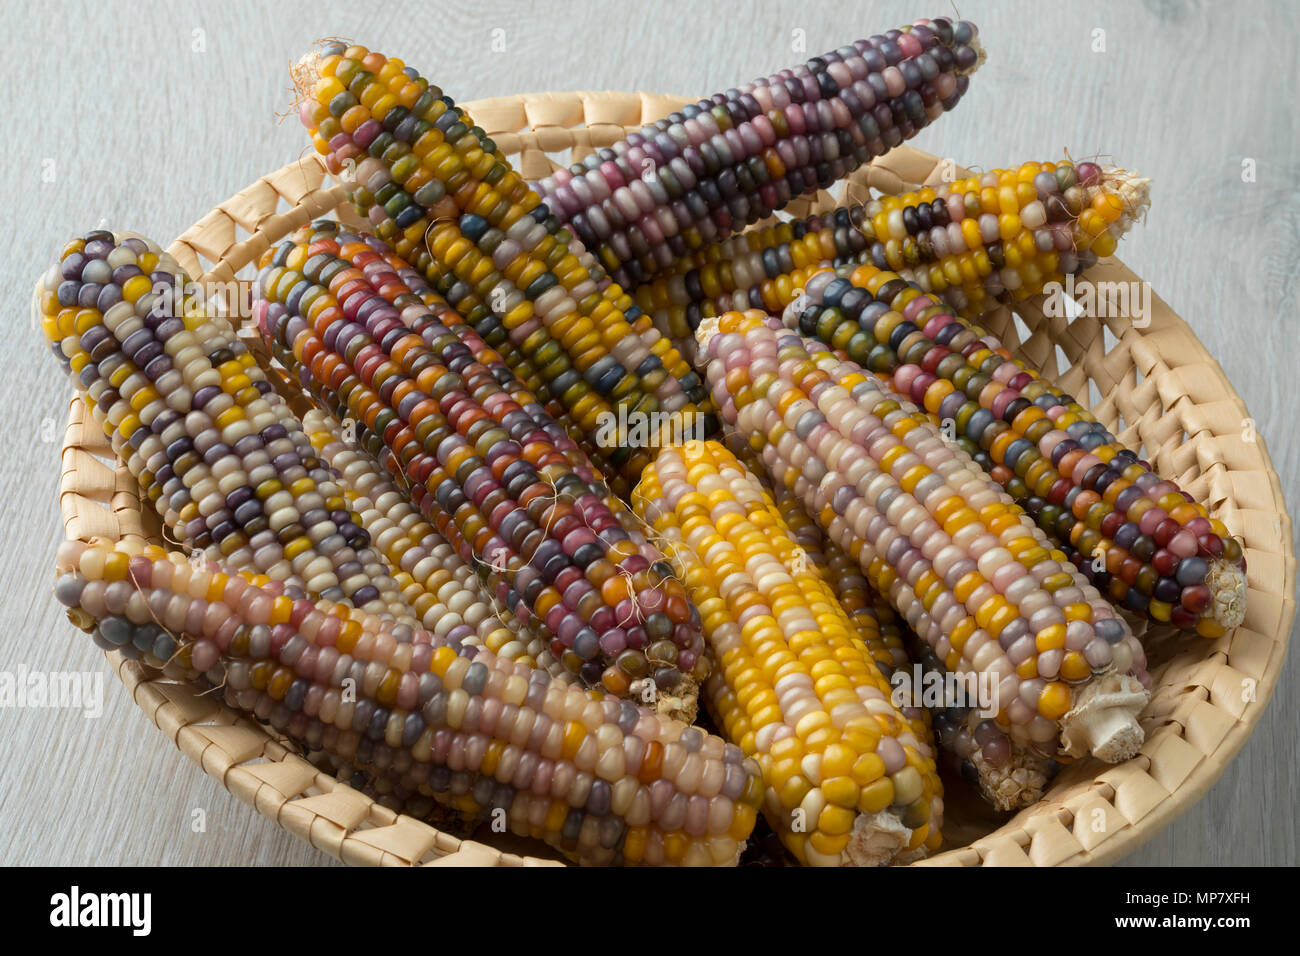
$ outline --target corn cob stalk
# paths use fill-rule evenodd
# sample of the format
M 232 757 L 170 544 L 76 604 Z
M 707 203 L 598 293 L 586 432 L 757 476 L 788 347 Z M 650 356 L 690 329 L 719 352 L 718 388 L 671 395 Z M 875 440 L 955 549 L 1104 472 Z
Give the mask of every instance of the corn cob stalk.
M 677 560 L 704 619 L 705 630 L 720 667 L 705 687 L 707 700 L 729 739 L 758 760 L 767 786 L 763 809 L 769 822 L 800 861 L 811 865 L 876 865 L 936 848 L 941 841 L 942 791 L 929 747 L 916 739 L 900 713 L 890 704 L 888 685 L 819 573 L 798 556 L 798 547 L 756 478 L 718 443 L 696 441 L 662 450 L 637 489 L 637 507 Z
M 953 671 L 987 682 L 983 686 L 1013 742 L 1047 756 L 1092 754 L 1110 762 L 1129 758 L 1144 739 L 1135 717 L 1148 700 L 1145 655 L 1123 620 L 1001 492 L 919 412 L 899 402 L 872 376 L 779 326 L 776 320 L 754 313 L 732 313 L 700 326 L 709 382 L 725 422 L 750 438 L 772 478 L 793 490 L 830 539 L 856 558 L 872 584 Z
M 136 548 L 68 542 L 60 551 L 56 596 L 79 625 L 95 631 L 99 643 L 134 649 L 141 633 L 157 644 L 159 631 L 246 712 L 258 714 L 304 746 L 463 811 L 502 809 L 511 832 L 541 838 L 582 863 L 735 863 L 754 821 L 762 790 L 756 766 L 720 739 L 612 697 L 562 684 L 545 673 L 470 646 L 328 602 L 289 597 L 282 582 L 209 564 L 197 569 L 182 556 L 154 546 Z
M 339 252 L 358 246 L 357 238 L 321 224 L 265 253 L 256 285 L 256 316 L 276 355 L 324 405 L 377 439 L 378 461 L 408 488 L 413 503 L 467 562 L 473 563 L 491 594 L 525 626 L 549 631 L 552 654 L 590 686 L 599 685 L 618 696 L 638 696 L 669 713 L 693 719 L 696 688 L 709 669 L 696 612 L 629 510 L 610 491 L 584 454 L 460 318 L 446 308 L 436 312 L 412 294 L 400 310 L 377 292 L 362 268 L 351 267 Z M 401 280 L 386 273 L 383 286 L 393 295 Z
M 460 282 L 474 291 L 469 303 L 485 305 L 507 330 L 510 343 L 543 369 L 551 389 L 589 436 L 618 416 L 660 414 L 665 432 L 700 426 L 705 411 L 695 404 L 706 395 L 699 378 L 616 285 L 601 289 L 587 252 L 566 233 L 472 121 L 437 88 L 400 62 L 358 47 L 333 44 L 299 68 L 294 81 L 306 93 L 299 113 L 333 174 L 354 166 L 349 198 L 399 254 L 425 273 L 432 284 Z M 650 454 L 636 448 L 627 459 L 613 462 L 633 482 Z
M 143 237 L 97 231 L 64 247 L 60 263 L 46 274 L 39 300 L 43 328 L 57 359 L 84 390 L 88 406 L 175 540 L 190 550 L 287 581 L 295 588 L 400 618 L 412 619 L 395 583 L 344 500 L 334 478 L 316 457 L 297 419 L 273 389 L 227 321 L 197 300 L 193 285 L 171 257 Z
M 956 105 L 984 57 L 973 24 L 937 19 L 865 39 L 810 60 L 804 65 L 702 100 L 535 184 L 551 211 L 574 231 L 623 287 L 631 289 L 669 267 L 673 259 L 773 214 L 792 199 L 831 184 L 911 136 Z
M 878 372 L 892 373 L 895 388 L 953 426 L 955 439 L 968 441 L 978 460 L 1059 544 L 1073 562 L 1114 601 L 1153 620 L 1216 638 L 1243 621 L 1245 601 L 1245 564 L 1240 545 L 1208 510 L 1170 482 L 1162 481 L 1134 452 L 1123 447 L 1082 405 L 1028 368 L 983 329 L 953 316 L 943 303 L 894 274 L 863 265 L 845 279 L 824 271 L 810 278 L 802 308 L 786 309 L 785 324 L 844 348 L 850 357 Z

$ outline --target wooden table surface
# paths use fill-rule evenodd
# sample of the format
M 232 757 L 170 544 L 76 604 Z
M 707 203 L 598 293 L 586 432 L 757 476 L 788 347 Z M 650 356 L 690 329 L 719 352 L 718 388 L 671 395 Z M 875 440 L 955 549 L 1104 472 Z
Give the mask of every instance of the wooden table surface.
M 63 533 L 57 507 L 59 452 L 70 389 L 27 316 L 31 286 L 66 240 L 102 223 L 147 234 L 166 244 L 217 202 L 304 152 L 308 142 L 295 117 L 276 123 L 289 102 L 286 66 L 320 36 L 341 36 L 402 56 L 459 100 L 555 89 L 639 89 L 695 95 L 718 90 L 920 16 L 953 15 L 950 2 L 736 2 L 724 7 L 671 0 L 648 3 L 389 2 L 173 3 L 146 13 L 107 3 L 46 1 L 7 7 L 0 40 L 11 187 L 3 264 L 7 335 L 0 384 L 0 575 L 0 672 L 90 670 L 104 675 L 103 716 L 41 709 L 0 709 L 0 864 L 323 864 L 331 861 L 228 795 L 168 743 L 134 707 L 89 640 L 70 626 L 50 595 L 55 548 Z M 1235 383 L 1267 443 L 1293 511 L 1300 500 L 1297 377 L 1299 370 L 1300 153 L 1294 96 L 1300 78 L 1292 44 L 1300 19 L 1295 3 L 1130 2 L 1050 4 L 961 0 L 961 14 L 979 25 L 990 57 L 961 106 L 915 140 L 919 148 L 985 169 L 1032 158 L 1107 156 L 1154 179 L 1153 210 L 1121 247 L 1122 258 L 1189 322 Z M 1267 712 L 1235 762 L 1200 802 L 1128 859 L 1135 864 L 1295 864 L 1298 730 L 1295 655 Z M 194 833 L 195 810 L 205 811 L 206 831 Z

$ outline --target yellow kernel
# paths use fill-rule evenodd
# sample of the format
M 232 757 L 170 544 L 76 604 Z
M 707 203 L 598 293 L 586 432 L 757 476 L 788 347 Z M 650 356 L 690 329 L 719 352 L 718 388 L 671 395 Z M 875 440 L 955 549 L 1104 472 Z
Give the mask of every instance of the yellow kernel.
M 843 852 L 850 840 L 852 834 L 846 833 L 834 836 L 817 831 L 809 835 L 808 840 L 809 845 L 819 853 L 828 856 L 833 856 Z
M 1058 720 L 1069 711 L 1071 704 L 1071 693 L 1068 685 L 1061 681 L 1052 681 L 1044 687 L 1039 697 L 1038 706 L 1039 713 L 1044 717 L 1050 720 Z
M 1066 639 L 1066 626 L 1062 624 L 1048 626 L 1039 632 L 1035 638 L 1036 649 L 1039 653 L 1064 648 Z
M 882 777 L 870 785 L 861 788 L 858 804 L 858 809 L 864 812 L 872 813 L 882 811 L 894 802 L 894 783 L 887 777 Z
M 821 788 L 823 795 L 828 802 L 837 806 L 852 807 L 857 804 L 860 791 L 859 787 L 849 776 L 842 776 L 823 781 Z
M 857 814 L 852 809 L 832 805 L 828 805 L 823 809 L 818 818 L 816 830 L 829 836 L 837 836 L 850 833 Z

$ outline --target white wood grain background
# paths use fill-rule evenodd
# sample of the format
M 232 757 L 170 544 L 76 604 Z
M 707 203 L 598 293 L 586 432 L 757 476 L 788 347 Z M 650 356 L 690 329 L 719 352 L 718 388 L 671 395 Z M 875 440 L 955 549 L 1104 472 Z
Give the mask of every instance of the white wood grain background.
M 295 119 L 276 124 L 288 102 L 286 66 L 320 36 L 343 36 L 404 57 L 459 100 L 552 89 L 637 89 L 701 95 L 803 60 L 792 44 L 802 35 L 808 55 L 922 16 L 952 15 L 949 2 L 734 2 L 716 5 L 667 0 L 644 3 L 507 2 L 179 2 L 160 5 L 46 0 L 2 7 L 0 35 L 10 213 L 3 231 L 4 349 L 0 361 L 0 669 L 91 670 L 105 674 L 105 713 L 96 721 L 68 712 L 0 709 L 0 864 L 322 864 L 329 860 L 222 791 L 148 725 L 87 639 L 68 625 L 49 594 L 55 548 L 62 533 L 56 503 L 58 456 L 69 389 L 27 318 L 30 286 L 66 240 L 101 222 L 146 233 L 165 244 L 214 204 L 303 152 L 307 141 Z M 1297 266 L 1300 208 L 1296 120 L 1298 7 L 1295 3 L 1113 2 L 962 2 L 961 14 L 979 24 L 990 57 L 961 107 L 917 139 L 918 147 L 984 168 L 1025 159 L 1104 154 L 1155 179 L 1154 204 L 1147 222 L 1122 244 L 1123 258 L 1187 319 L 1223 365 L 1259 424 L 1294 509 L 1300 501 L 1297 378 L 1300 368 Z M 1247 748 L 1203 800 L 1129 859 L 1133 864 L 1295 864 L 1298 730 L 1295 658 Z M 206 811 L 207 832 L 191 833 L 192 810 Z M 1242 182 L 1244 159 L 1254 160 L 1256 181 Z

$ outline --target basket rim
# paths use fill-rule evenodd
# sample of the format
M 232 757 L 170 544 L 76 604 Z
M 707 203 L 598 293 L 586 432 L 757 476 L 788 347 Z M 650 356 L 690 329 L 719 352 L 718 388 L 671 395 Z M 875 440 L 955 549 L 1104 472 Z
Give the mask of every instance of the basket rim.
M 1046 797 L 967 845 L 941 851 L 918 865 L 1109 864 L 1132 852 L 1193 805 L 1219 779 L 1257 725 L 1280 680 L 1296 611 L 1296 565 L 1290 519 L 1277 473 L 1261 435 L 1253 450 L 1266 487 L 1251 487 L 1249 514 L 1277 512 L 1275 554 L 1280 564 L 1281 590 L 1253 588 L 1268 602 L 1277 624 L 1272 635 L 1237 629 L 1214 642 L 1204 660 L 1221 664 L 1211 683 L 1181 690 L 1148 715 L 1156 720 L 1139 755 L 1119 765 L 1098 765 L 1090 786 L 1070 785 L 1076 792 L 1067 803 Z M 221 704 L 160 677 L 115 652 L 106 652 L 113 670 L 154 724 L 210 776 L 245 803 L 338 860 L 366 865 L 555 865 L 556 861 L 505 852 L 472 840 L 458 840 L 417 819 L 400 814 L 324 774 L 282 744 L 272 729 L 248 720 Z M 313 154 L 258 179 L 198 220 L 168 248 L 190 275 L 205 281 L 230 281 L 271 244 L 265 233 L 284 234 L 327 213 L 349 218 L 341 184 L 327 186 L 323 162 Z M 133 480 L 93 422 L 81 397 L 73 395 L 62 452 L 61 508 L 67 537 L 86 540 L 143 537 L 139 522 L 130 523 L 130 508 L 140 506 Z M 572 116 L 585 117 L 587 129 L 625 130 L 628 125 L 608 121 L 622 109 L 660 114 L 696 100 L 650 93 L 572 91 L 528 94 L 462 103 L 500 145 L 503 138 L 518 148 L 564 142 L 551 132 L 575 127 Z M 1157 298 L 1167 320 L 1162 330 L 1177 335 L 1186 360 L 1218 378 L 1212 385 L 1247 419 L 1248 410 L 1220 367 L 1181 316 Z M 860 172 L 871 187 L 914 182 L 906 173 L 938 164 L 938 158 L 903 144 Z M 1081 832 L 1081 816 L 1089 810 L 1118 815 L 1118 831 Z M 1139 279 L 1118 260 L 1110 258 L 1089 271 L 1124 281 Z M 1254 700 L 1232 703 L 1233 674 L 1256 682 Z M 1256 680 L 1231 664 L 1257 665 L 1261 653 L 1267 658 Z M 250 236 L 238 240 L 222 218 L 243 224 Z M 252 195 L 265 207 L 270 189 L 270 214 L 254 215 Z M 1211 745 L 1199 751 L 1171 727 Z M 294 184 L 285 189 L 285 179 L 302 176 L 301 193 Z M 111 510 L 112 522 L 85 506 Z M 1080 849 L 1064 854 L 1063 836 Z M 275 210 L 281 199 L 291 204 L 287 214 Z M 1153 778 L 1165 794 L 1151 792 Z M 1123 809 L 1139 812 L 1131 822 Z M 1224 475 L 1240 473 L 1224 464 Z

